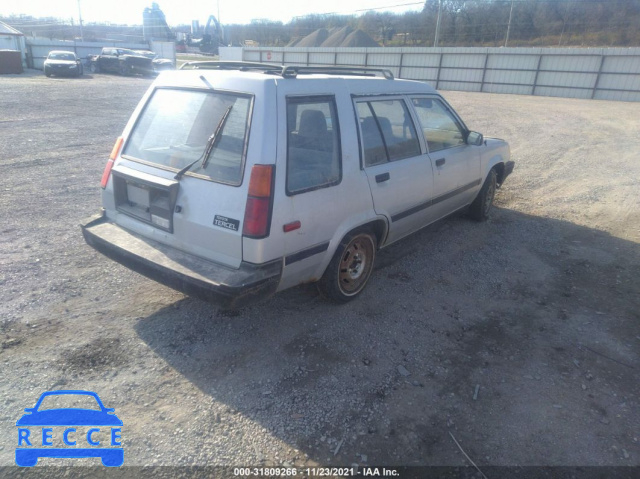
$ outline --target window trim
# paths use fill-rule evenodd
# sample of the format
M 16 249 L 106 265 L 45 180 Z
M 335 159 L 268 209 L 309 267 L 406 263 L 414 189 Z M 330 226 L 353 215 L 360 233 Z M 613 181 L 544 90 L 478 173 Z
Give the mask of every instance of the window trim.
M 352 95 L 353 106 L 357 132 L 359 149 L 361 170 L 364 169 L 405 160 L 419 156 L 428 152 L 418 133 L 416 122 L 418 120 L 412 104 L 410 94 L 404 93 L 398 94 L 390 94 Z M 419 148 L 419 154 L 396 159 L 390 159 L 390 155 L 388 149 L 385 138 L 378 120 L 377 116 L 370 103 L 376 101 L 399 101 L 404 102 L 405 110 L 408 114 L 413 124 L 414 131 Z M 387 162 L 375 165 L 366 165 L 365 153 L 363 137 L 361 130 L 360 119 L 358 108 L 358 103 L 366 103 L 374 118 L 384 146 L 387 154 Z
M 168 90 L 191 91 L 205 93 L 218 93 L 248 98 L 250 102 L 245 123 L 245 136 L 243 144 L 239 182 L 231 182 L 223 181 L 201 174 L 188 171 L 184 173 L 184 176 L 189 176 L 220 184 L 236 187 L 240 187 L 243 183 L 251 129 L 255 99 L 255 94 L 222 89 L 216 89 L 213 91 L 208 88 L 182 87 L 165 86 L 158 86 L 152 91 L 128 133 L 121 151 L 125 152 L 133 133 L 137 127 L 139 122 L 143 116 L 153 97 L 158 90 Z M 120 156 L 125 159 L 170 172 L 178 172 L 180 169 L 138 158 L 122 153 Z
M 422 133 L 427 154 L 435 153 L 448 150 L 453 148 L 457 148 L 466 145 L 467 138 L 470 131 L 464 122 L 460 117 L 445 99 L 439 95 L 420 94 L 414 95 L 409 94 L 408 98 L 410 101 L 411 107 L 414 111 L 416 118 L 421 127 L 420 129 Z M 464 143 L 457 145 L 444 148 L 431 152 L 429 148 L 427 139 L 424 134 L 418 113 L 417 114 L 417 109 L 413 103 L 413 99 L 428 99 L 438 101 L 441 103 L 445 110 L 449 112 L 459 129 L 460 127 L 463 137 Z
M 285 154 L 286 158 L 285 167 L 285 194 L 289 197 L 335 186 L 341 183 L 343 178 L 343 165 L 342 156 L 341 133 L 339 119 L 339 114 L 335 95 L 330 94 L 310 95 L 296 95 L 285 95 L 285 112 L 284 119 L 286 135 L 285 144 Z M 290 191 L 288 182 L 289 178 L 289 133 L 288 126 L 289 124 L 288 111 L 289 102 L 299 104 L 322 103 L 329 103 L 332 114 L 332 129 L 337 135 L 337 142 L 338 164 L 339 174 L 337 179 L 331 182 L 313 186 L 307 188 L 294 191 Z

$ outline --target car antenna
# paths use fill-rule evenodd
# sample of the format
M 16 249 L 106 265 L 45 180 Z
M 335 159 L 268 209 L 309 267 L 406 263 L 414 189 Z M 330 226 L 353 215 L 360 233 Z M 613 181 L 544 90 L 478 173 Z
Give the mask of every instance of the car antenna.
M 200 75 L 199 78 L 206 84 L 209 89 L 214 90 L 213 84 L 212 86 L 209 81 L 203 76 L 205 75 Z

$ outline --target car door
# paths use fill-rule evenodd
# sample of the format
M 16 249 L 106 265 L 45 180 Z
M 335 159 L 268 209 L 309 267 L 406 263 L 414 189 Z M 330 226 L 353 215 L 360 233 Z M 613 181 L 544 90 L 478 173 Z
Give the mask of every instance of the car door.
M 100 70 L 105 71 L 113 71 L 113 61 L 115 57 L 113 49 L 104 49 L 101 55 L 98 57 Z
M 355 98 L 355 104 L 360 129 L 361 153 L 376 213 L 387 216 L 389 224 L 388 244 L 430 223 L 431 215 L 429 206 L 433 191 L 433 175 L 431 163 L 420 142 L 410 109 L 403 96 L 387 96 L 383 97 Z
M 465 125 L 453 111 L 441 98 L 433 96 L 412 96 L 411 101 L 419 121 L 433 167 L 433 197 L 431 207 L 434 215 L 438 218 L 445 216 L 470 203 L 476 195 L 481 185 L 480 149 L 466 143 L 468 131 Z
M 284 267 L 279 290 L 304 282 L 317 280 L 322 273 L 322 265 L 331 242 L 346 220 L 371 207 L 371 197 L 353 194 L 366 188 L 366 179 L 357 174 L 360 170 L 357 160 L 345 142 L 349 138 L 356 138 L 357 134 L 347 120 L 353 118 L 348 95 L 343 91 L 323 94 L 317 92 L 317 83 L 296 82 L 278 88 L 278 111 L 283 113 L 279 118 L 277 160 L 279 173 L 276 179 L 276 195 L 272 221 L 271 240 L 283 244 L 285 253 Z

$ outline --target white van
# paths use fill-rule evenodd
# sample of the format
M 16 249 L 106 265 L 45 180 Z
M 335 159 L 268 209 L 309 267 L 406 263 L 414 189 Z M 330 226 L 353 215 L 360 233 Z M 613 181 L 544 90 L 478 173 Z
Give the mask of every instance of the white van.
M 363 290 L 372 271 L 376 251 L 464 207 L 475 220 L 484 220 L 490 211 L 495 192 L 513 169 L 508 143 L 473 132 L 433 88 L 421 82 L 394 79 L 389 71 L 364 68 L 303 67 L 231 62 L 195 62 L 178 71 L 162 73 L 143 97 L 113 149 L 102 178 L 103 210 L 81 226 L 86 242 L 110 258 L 167 286 L 230 308 L 243 306 L 300 283 L 317 282 L 321 293 L 336 302 L 348 302 Z

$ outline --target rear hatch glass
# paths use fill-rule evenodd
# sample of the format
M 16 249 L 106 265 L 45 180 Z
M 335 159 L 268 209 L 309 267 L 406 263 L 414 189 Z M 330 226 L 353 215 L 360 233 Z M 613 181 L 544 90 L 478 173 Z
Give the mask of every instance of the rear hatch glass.
M 179 171 L 193 163 L 186 174 L 221 183 L 239 185 L 242 180 L 248 133 L 248 129 L 252 99 L 250 95 L 226 92 L 160 88 L 155 91 L 140 116 L 128 140 L 123 152 L 123 156 L 149 163 L 164 169 Z

